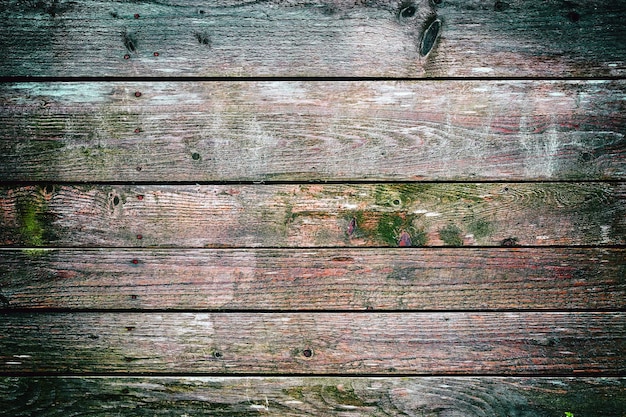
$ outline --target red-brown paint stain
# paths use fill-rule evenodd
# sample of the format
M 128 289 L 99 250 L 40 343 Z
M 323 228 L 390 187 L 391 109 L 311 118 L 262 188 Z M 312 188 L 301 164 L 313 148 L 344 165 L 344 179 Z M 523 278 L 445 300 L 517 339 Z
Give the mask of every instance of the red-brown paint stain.
M 402 232 L 399 239 L 398 245 L 401 247 L 408 247 L 412 246 L 412 243 L 410 235 L 405 231 L 402 231 Z
M 353 217 L 350 222 L 348 228 L 347 233 L 349 236 L 352 235 L 355 231 L 357 227 L 357 221 L 355 217 Z

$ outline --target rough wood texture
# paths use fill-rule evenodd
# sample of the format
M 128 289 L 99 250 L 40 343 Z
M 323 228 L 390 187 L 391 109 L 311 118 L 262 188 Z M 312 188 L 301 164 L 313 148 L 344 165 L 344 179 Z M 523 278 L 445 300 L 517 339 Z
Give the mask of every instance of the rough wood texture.
M 0 308 L 125 309 L 321 310 L 330 309 L 353 310 L 375 309 L 380 310 L 580 309 L 618 309 L 626 307 L 626 253 L 624 249 L 522 248 L 516 249 L 448 249 L 380 250 L 376 249 L 268 250 L 39 250 L 34 249 L 2 251 L 0 269 Z
M 177 0 L 139 2 L 46 0 L 7 0 L 0 9 L 0 76 L 92 76 L 96 75 L 159 76 L 200 75 L 209 76 L 371 76 L 410 77 L 453 76 L 624 76 L 626 68 L 626 56 L 624 15 L 626 2 L 592 0 L 578 3 L 516 0 L 503 1 L 453 0 L 443 2 L 437 7 L 426 0 L 404 1 L 285 0 L 263 1 L 236 1 L 207 4 Z
M 0 373 L 144 373 L 288 374 L 371 374 L 526 375 L 621 375 L 626 369 L 626 313 L 549 312 L 531 313 L 382 313 L 362 313 L 46 313 L 26 313 L 0 316 Z
M 7 246 L 37 246 L 46 245 L 111 247 L 288 247 L 373 246 L 572 245 L 626 244 L 626 183 L 483 183 L 461 184 L 422 184 L 260 185 L 197 185 L 163 186 L 101 185 L 21 186 L 0 188 L 0 244 Z
M 346 180 L 597 180 L 626 178 L 626 83 L 622 81 L 485 81 L 353 82 L 221 82 L 97 83 L 25 83 L 0 85 L 0 178 L 17 181 L 177 181 Z
M 294 416 L 372 417 L 377 416 L 424 416 L 441 417 L 468 416 L 499 417 L 522 416 L 528 417 L 565 416 L 567 412 L 575 416 L 623 417 L 626 406 L 626 381 L 622 378 L 465 378 L 459 377 L 437 378 L 244 378 L 235 377 L 139 378 L 126 377 L 110 378 L 8 378 L 0 378 L 0 407 L 11 417 L 94 416 L 131 415 L 142 416 L 179 416 L 205 414 L 224 417 L 269 415 Z

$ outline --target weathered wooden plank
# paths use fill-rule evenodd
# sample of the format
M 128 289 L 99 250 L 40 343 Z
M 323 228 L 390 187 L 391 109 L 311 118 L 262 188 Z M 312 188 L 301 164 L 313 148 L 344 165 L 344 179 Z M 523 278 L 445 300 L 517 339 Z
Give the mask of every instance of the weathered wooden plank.
M 448 313 L 252 313 L 16 313 L 0 315 L 0 372 L 31 373 L 172 373 L 183 374 L 204 373 L 227 374 L 364 374 L 527 375 L 550 375 L 573 376 L 592 373 L 596 376 L 621 375 L 626 369 L 626 313 L 615 312 L 595 313 L 590 312 Z
M 251 76 L 387 76 L 395 77 L 459 76 L 623 76 L 626 69 L 625 28 L 623 19 L 626 2 L 592 0 L 580 3 L 513 0 L 492 2 L 457 0 L 443 2 L 422 0 L 408 1 L 364 1 L 324 0 L 302 1 L 237 1 L 202 4 L 181 0 L 133 2 L 48 0 L 37 1 L 7 0 L 0 9 L 0 75 L 83 76 L 104 75 L 149 76 L 162 75 Z
M 85 247 L 287 247 L 376 246 L 438 246 L 597 245 L 626 244 L 626 183 L 415 183 L 411 184 L 267 185 L 78 185 L 16 186 L 0 188 L 0 243 L 5 246 L 38 246 L 47 245 Z
M 528 417 L 561 416 L 588 416 L 621 417 L 626 409 L 626 380 L 622 378 L 497 378 L 434 377 L 414 378 L 364 378 L 348 377 L 296 378 L 188 377 L 184 378 L 132 377 L 99 378 L 93 377 L 38 377 L 8 378 L 0 378 L 0 406 L 11 417 L 34 416 L 97 416 L 126 415 L 131 412 L 135 415 L 157 416 L 209 414 L 213 416 L 256 416 L 263 414 L 286 416 L 439 416 L 480 416 L 507 417 L 521 415 Z
M 22 181 L 154 181 L 369 180 L 577 180 L 626 179 L 626 81 L 566 81 L 279 82 L 25 83 L 0 85 L 0 179 Z
M 474 249 L 462 250 L 449 249 L 382 250 L 378 249 L 268 250 L 73 250 L 45 249 L 7 250 L 0 252 L 0 308 L 105 309 L 315 310 L 470 310 L 493 309 L 622 309 L 626 298 L 626 249 L 592 249 L 558 248 Z

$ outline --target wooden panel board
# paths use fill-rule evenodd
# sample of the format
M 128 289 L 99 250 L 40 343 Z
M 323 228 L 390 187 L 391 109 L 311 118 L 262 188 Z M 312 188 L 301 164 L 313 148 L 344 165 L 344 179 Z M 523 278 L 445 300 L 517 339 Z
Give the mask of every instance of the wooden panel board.
M 254 313 L 16 313 L 0 315 L 0 373 L 97 373 L 206 374 L 357 374 L 380 375 L 384 374 L 517 375 L 607 376 L 623 374 L 626 369 L 626 313 L 549 312 L 487 313 Z
M 621 378 L 488 378 L 438 377 L 416 378 L 295 378 L 245 378 L 237 377 L 137 378 L 127 377 L 105 378 L 84 377 L 76 378 L 6 378 L 0 378 L 0 407 L 11 417 L 88 415 L 107 417 L 114 415 L 167 416 L 208 414 L 214 416 L 256 416 L 264 414 L 286 416 L 423 416 L 523 416 L 527 417 L 564 416 L 569 413 L 574 416 L 622 417 L 626 406 L 626 380 Z
M 343 246 L 430 246 L 604 245 L 626 244 L 626 183 L 475 183 L 469 184 L 424 183 L 418 184 L 262 185 L 183 185 L 176 186 L 134 185 L 77 185 L 0 187 L 0 244 L 7 246 L 38 246 L 47 245 L 112 247 L 320 247 Z
M 214 76 L 360 76 L 413 77 L 446 76 L 623 76 L 626 69 L 625 28 L 623 18 L 626 8 L 625 1 L 549 2 L 537 0 L 480 1 L 476 0 L 355 1 L 334 0 L 292 1 L 234 1 L 205 4 L 180 0 L 134 2 L 48 0 L 36 1 L 6 0 L 0 9 L 3 24 L 0 28 L 0 75 L 43 76 L 170 76 L 191 75 Z
M 342 82 L 211 82 L 20 83 L 0 85 L 0 178 L 13 181 L 188 181 L 437 180 L 597 180 L 626 178 L 626 83 L 621 81 L 492 81 Z
M 71 250 L 47 249 L 5 250 L 0 253 L 0 309 L 163 309 L 194 310 L 443 310 L 520 309 L 622 309 L 626 298 L 626 249 L 533 248 L 529 249 L 395 249 L 251 250 Z

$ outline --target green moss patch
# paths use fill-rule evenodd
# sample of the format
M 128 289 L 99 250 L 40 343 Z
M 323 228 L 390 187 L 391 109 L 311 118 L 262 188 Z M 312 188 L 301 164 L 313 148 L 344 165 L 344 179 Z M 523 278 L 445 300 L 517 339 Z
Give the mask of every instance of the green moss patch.
M 461 230 L 457 226 L 453 224 L 449 224 L 444 228 L 439 231 L 439 235 L 441 239 L 448 246 L 453 246 L 457 247 L 463 245 L 463 240 L 461 234 Z

